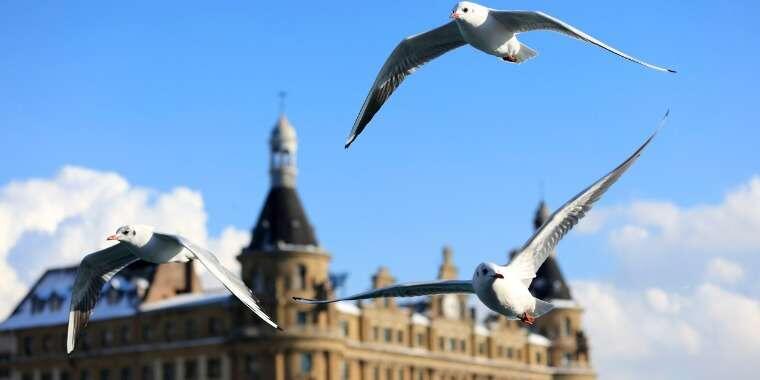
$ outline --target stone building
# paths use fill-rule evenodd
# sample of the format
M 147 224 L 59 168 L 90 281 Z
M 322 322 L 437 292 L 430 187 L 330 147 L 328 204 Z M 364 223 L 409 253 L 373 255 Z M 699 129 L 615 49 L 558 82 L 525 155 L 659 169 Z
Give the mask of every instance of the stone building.
M 329 269 L 331 256 L 319 243 L 296 190 L 298 144 L 294 128 L 283 114 L 277 121 L 269 142 L 271 187 L 252 233 L 251 243 L 238 255 L 244 280 L 259 296 L 263 306 L 286 331 L 279 332 L 264 324 L 227 292 L 203 292 L 192 264 L 134 264 L 118 274 L 104 288 L 91 321 L 70 359 L 64 353 L 70 291 L 77 267 L 51 269 L 44 273 L 0 327 L 0 379 L 29 380 L 104 380 L 287 379 L 446 380 L 507 379 L 586 380 L 595 378 L 581 324 L 582 308 L 576 304 L 553 256 L 545 262 L 531 288 L 536 295 L 556 303 L 557 309 L 537 320 L 533 330 L 495 315 L 478 319 L 468 305 L 469 295 L 422 297 L 404 303 L 393 299 L 381 299 L 358 303 L 338 303 L 316 307 L 290 302 L 291 297 L 328 297 L 334 295 Z M 444 248 L 438 274 L 439 279 L 459 278 L 451 248 Z M 370 278 L 375 289 L 395 282 L 388 268 L 382 267 Z M 534 223 L 540 227 L 549 212 L 542 202 Z

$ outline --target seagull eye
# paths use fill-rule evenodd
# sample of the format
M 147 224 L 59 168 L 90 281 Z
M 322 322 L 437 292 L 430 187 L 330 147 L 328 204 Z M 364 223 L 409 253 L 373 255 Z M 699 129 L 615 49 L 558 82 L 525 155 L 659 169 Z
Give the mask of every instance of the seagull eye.
M 466 13 L 468 12 L 468 8 L 464 7 L 466 8 L 463 8 L 463 12 Z
M 485 268 L 484 267 L 481 271 L 482 275 L 486 275 L 487 273 L 487 269 Z

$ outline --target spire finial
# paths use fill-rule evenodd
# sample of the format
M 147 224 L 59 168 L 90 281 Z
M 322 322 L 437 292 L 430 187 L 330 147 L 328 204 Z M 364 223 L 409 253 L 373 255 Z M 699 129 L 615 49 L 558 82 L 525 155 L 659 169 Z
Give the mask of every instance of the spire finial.
M 283 90 L 282 90 L 278 92 L 279 103 L 278 108 L 279 106 L 279 112 L 281 115 L 284 114 L 285 110 L 286 100 L 287 96 L 287 92 Z

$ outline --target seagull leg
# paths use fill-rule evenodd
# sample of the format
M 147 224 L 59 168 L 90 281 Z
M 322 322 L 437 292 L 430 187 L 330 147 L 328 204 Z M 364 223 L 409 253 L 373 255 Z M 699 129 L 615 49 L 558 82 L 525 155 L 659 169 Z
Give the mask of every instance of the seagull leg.
M 502 56 L 502 60 L 507 61 L 513 63 L 517 63 L 517 57 L 513 55 Z
M 525 312 L 520 318 L 521 321 L 527 325 L 533 325 L 536 318 L 527 312 Z

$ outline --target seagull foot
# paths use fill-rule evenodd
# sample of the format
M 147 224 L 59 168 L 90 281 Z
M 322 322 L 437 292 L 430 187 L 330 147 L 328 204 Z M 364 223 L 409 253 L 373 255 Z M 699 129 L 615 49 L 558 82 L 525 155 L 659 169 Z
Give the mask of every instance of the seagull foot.
M 514 56 L 504 56 L 503 55 L 502 60 L 507 61 L 513 63 L 517 63 L 517 58 Z
M 526 312 L 520 318 L 520 319 L 524 324 L 529 325 L 533 325 L 535 321 L 535 317 Z

